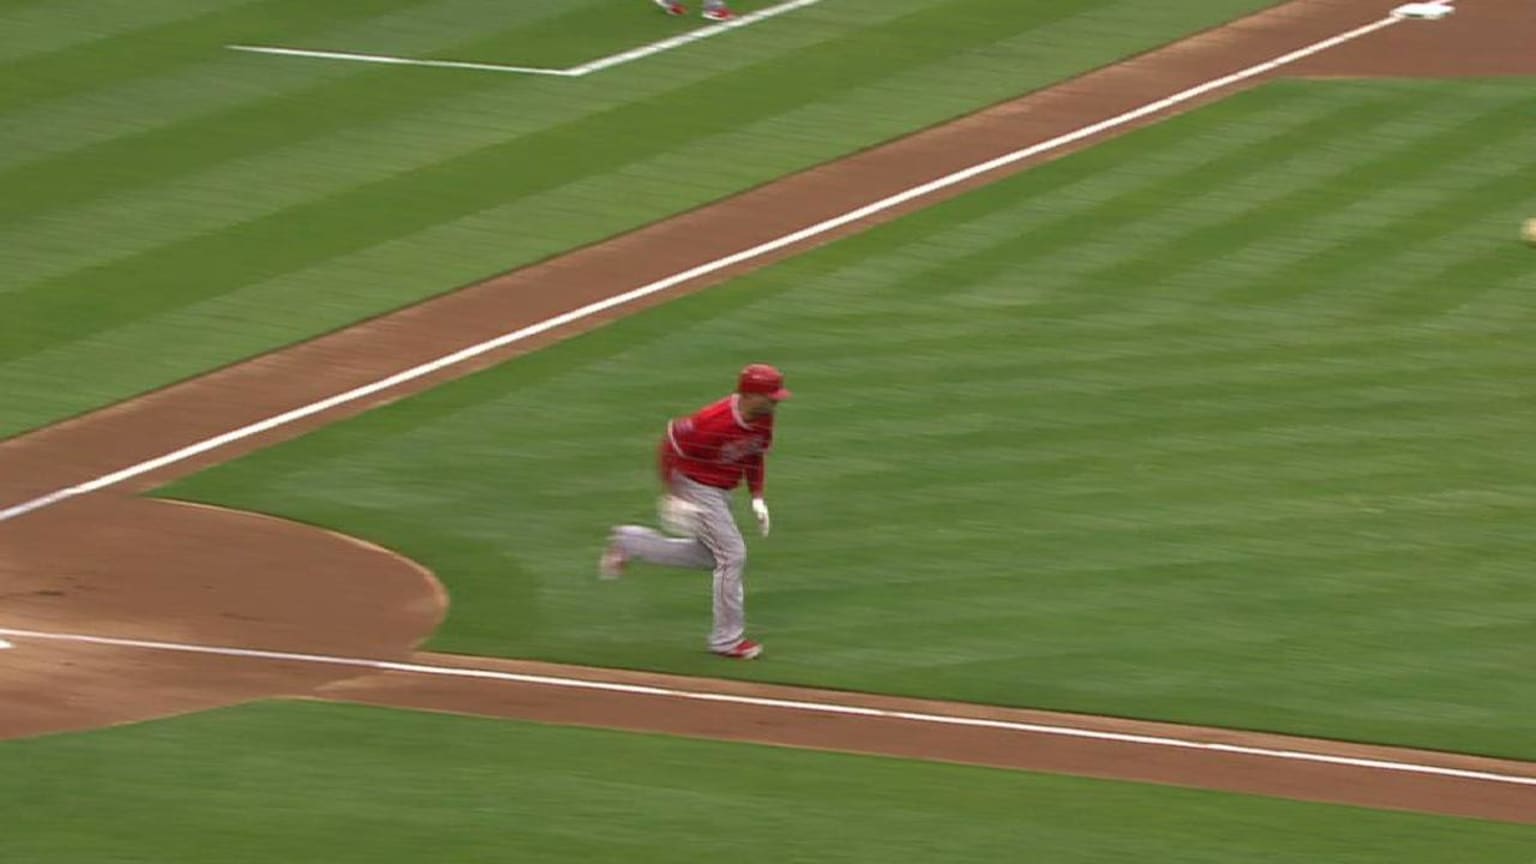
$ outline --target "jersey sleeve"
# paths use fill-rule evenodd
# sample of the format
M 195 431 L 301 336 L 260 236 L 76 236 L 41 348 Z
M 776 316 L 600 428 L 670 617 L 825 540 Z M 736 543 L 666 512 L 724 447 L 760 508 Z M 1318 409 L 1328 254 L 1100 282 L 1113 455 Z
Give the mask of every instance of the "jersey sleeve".
M 695 459 L 704 457 L 704 436 L 696 417 L 678 418 L 670 422 L 667 429 L 667 442 L 676 456 Z
M 746 461 L 743 467 L 743 472 L 752 496 L 756 498 L 763 498 L 766 476 L 766 455 L 773 447 L 774 433 L 773 425 L 770 417 L 762 444 L 762 448 Z
M 670 487 L 683 461 L 701 459 L 706 449 L 704 439 L 697 416 L 670 420 L 660 443 L 658 455 L 658 467 L 663 485 Z
M 671 443 L 669 435 L 663 435 L 658 443 L 657 462 L 658 471 L 663 487 L 670 487 L 672 483 L 672 478 L 676 468 L 676 456 Z
M 755 498 L 763 497 L 765 485 L 765 459 L 763 453 L 756 453 L 744 463 L 743 469 L 750 493 Z

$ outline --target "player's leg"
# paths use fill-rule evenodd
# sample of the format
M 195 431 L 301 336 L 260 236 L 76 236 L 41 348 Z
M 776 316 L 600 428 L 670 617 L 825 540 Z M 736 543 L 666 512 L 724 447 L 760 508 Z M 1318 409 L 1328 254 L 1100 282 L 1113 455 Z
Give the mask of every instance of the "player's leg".
M 650 528 L 636 525 L 625 525 L 616 527 L 610 540 L 610 549 L 615 549 L 625 558 L 659 565 L 697 569 L 709 569 L 714 567 L 715 561 L 708 548 L 696 538 L 670 537 Z
M 702 14 L 706 19 L 718 21 L 725 21 L 735 17 L 725 0 L 706 0 Z
M 695 503 L 701 503 L 699 539 L 711 554 L 713 561 L 713 621 L 709 641 L 709 650 L 723 654 L 730 653 L 745 643 L 744 574 L 746 563 L 746 544 L 731 512 L 729 493 L 722 490 L 709 490 L 713 493 Z
M 635 525 L 623 525 L 614 528 L 599 563 L 600 578 L 611 580 L 621 578 L 630 560 L 638 560 L 659 565 L 697 569 L 712 569 L 715 565 L 714 557 L 708 548 L 698 539 L 696 530 L 693 537 L 670 536 L 647 527 Z M 702 510 L 705 505 L 705 498 L 722 491 L 679 477 L 672 493 Z

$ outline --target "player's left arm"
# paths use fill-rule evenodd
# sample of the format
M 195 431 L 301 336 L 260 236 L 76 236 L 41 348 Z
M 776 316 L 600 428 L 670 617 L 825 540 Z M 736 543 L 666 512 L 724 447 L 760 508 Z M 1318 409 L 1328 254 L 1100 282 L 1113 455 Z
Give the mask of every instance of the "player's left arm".
M 771 522 L 769 511 L 764 497 L 765 481 L 765 453 L 759 452 L 750 457 L 744 464 L 744 472 L 751 495 L 753 512 L 759 524 L 761 534 L 766 537 L 769 533 Z

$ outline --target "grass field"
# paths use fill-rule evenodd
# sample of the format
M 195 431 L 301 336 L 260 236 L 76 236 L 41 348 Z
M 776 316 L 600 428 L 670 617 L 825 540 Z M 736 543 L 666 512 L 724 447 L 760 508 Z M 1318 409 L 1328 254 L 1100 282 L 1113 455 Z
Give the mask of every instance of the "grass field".
M 1280 83 L 1127 137 L 742 280 L 185 482 L 167 494 L 280 513 L 381 541 L 431 566 L 451 589 L 455 606 L 434 647 L 1187 721 L 1535 757 L 1536 676 L 1525 657 L 1533 605 L 1524 572 L 1536 549 L 1525 526 L 1536 470 L 1525 378 L 1532 361 L 1529 254 L 1510 234 L 1534 201 L 1536 138 L 1525 118 L 1536 105 L 1524 83 Z M 697 652 L 707 617 L 707 581 L 692 573 L 649 571 L 619 585 L 593 583 L 593 563 L 609 522 L 650 518 L 653 437 L 665 417 L 715 396 L 739 362 L 764 357 L 785 364 L 800 395 L 787 409 L 769 483 L 778 531 L 753 551 L 750 618 L 772 653 L 763 665 L 726 668 Z
M 520 862 L 734 860 L 845 862 L 1018 860 L 1020 855 L 1053 862 L 1308 862 L 1405 864 L 1529 862 L 1531 828 L 1101 781 L 760 747 L 310 703 L 268 703 L 117 730 L 0 744 L 0 764 L 27 769 L 0 771 L 0 799 L 9 827 L 0 834 L 0 859 L 14 862 L 204 864 L 213 849 L 224 864 L 282 861 L 383 864 L 426 861 Z M 81 831 L 80 817 L 88 812 L 93 828 Z
M 82 0 L 0 6 L 0 306 L 1 437 L 144 391 L 661 218 L 782 175 L 1006 98 L 1266 5 L 1264 0 L 1197 0 L 1152 4 L 1115 0 L 837 0 L 580 80 L 242 55 L 221 46 L 248 43 L 536 65 L 577 63 L 688 30 L 698 19 L 669 19 L 644 0 L 351 0 L 152 0 L 97 9 Z
M 1536 104 L 1527 81 L 1277 83 L 164 489 L 161 494 L 281 514 L 368 538 L 423 561 L 447 583 L 454 606 L 432 648 L 1158 718 L 1536 758 L 1528 503 L 1536 481 L 1531 402 L 1533 260 L 1513 234 L 1536 209 Z M 527 65 L 569 66 L 697 28 L 637 0 L 134 0 L 0 0 L 0 439 L 590 243 L 1039 87 L 1269 5 L 1265 0 L 829 0 L 774 20 L 578 80 L 243 55 L 222 46 L 245 43 Z M 0 743 L 0 861 L 45 864 L 313 861 L 835 861 L 1528 862 L 1530 828 L 1070 778 L 304 702 L 268 702 L 127 728 Z M 597 584 L 592 569 L 609 523 L 651 519 L 653 439 L 663 420 L 720 394 L 742 362 L 781 363 L 800 396 L 786 410 L 770 477 L 776 536 L 752 545 L 750 619 L 770 652 L 760 664 L 725 665 L 701 652 L 709 599 L 703 575 L 642 569 L 624 583 Z

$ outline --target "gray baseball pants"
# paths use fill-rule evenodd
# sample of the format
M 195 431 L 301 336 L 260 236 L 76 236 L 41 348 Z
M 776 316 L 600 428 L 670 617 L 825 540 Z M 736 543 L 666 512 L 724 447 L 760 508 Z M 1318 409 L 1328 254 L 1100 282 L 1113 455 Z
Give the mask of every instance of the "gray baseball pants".
M 715 651 L 729 650 L 742 640 L 745 630 L 744 601 L 744 572 L 746 560 L 746 545 L 731 511 L 731 492 L 677 476 L 674 480 L 673 493 L 700 507 L 696 536 L 683 538 L 668 536 L 644 526 L 626 525 L 615 528 L 615 540 L 620 551 L 628 558 L 665 566 L 713 570 L 713 623 L 708 646 Z

